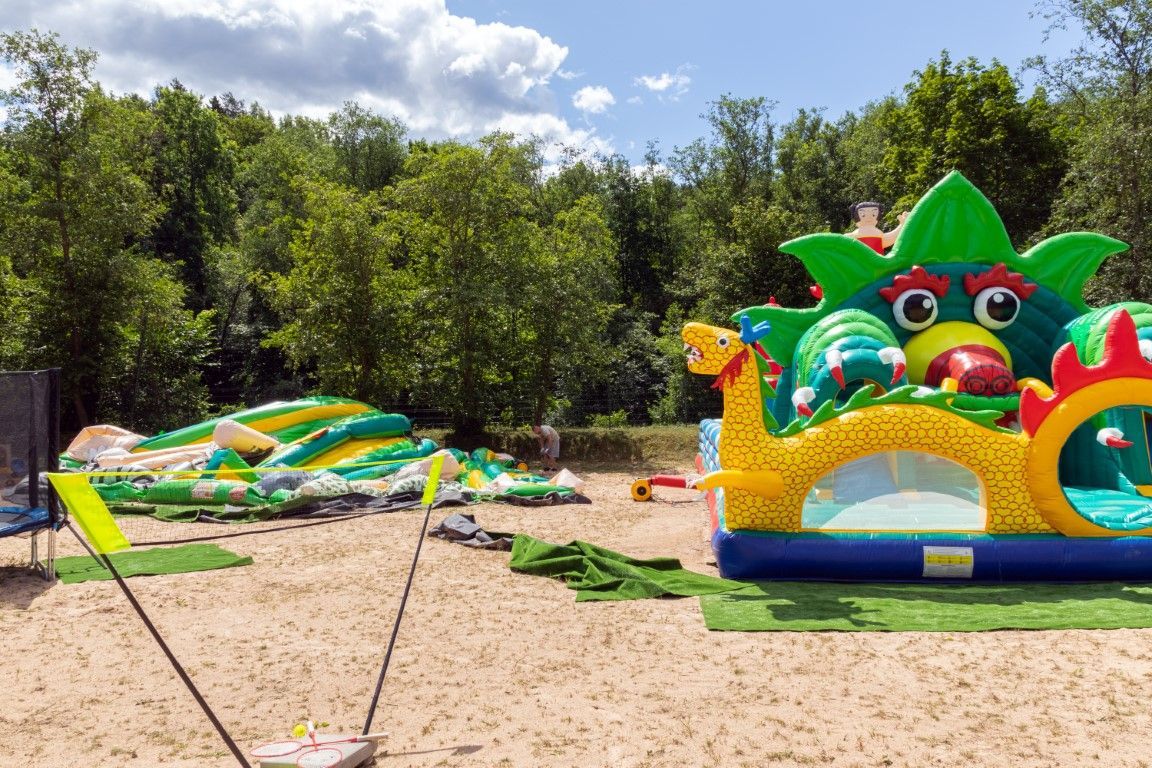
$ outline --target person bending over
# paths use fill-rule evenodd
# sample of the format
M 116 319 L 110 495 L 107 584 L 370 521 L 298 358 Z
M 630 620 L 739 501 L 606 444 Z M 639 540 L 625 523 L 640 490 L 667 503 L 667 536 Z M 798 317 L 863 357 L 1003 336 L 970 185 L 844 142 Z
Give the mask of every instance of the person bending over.
M 560 438 L 558 432 L 551 426 L 544 424 L 534 424 L 531 429 L 540 444 L 540 452 L 544 466 L 547 471 L 554 471 L 558 468 L 557 461 L 560 451 Z

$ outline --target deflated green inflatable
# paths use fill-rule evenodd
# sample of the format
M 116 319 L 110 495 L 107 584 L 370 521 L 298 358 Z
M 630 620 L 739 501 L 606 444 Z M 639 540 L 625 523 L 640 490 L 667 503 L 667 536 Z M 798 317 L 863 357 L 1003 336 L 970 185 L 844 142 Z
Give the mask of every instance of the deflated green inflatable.
M 226 419 L 236 421 L 260 432 L 274 437 L 281 442 L 291 441 L 353 415 L 374 410 L 371 406 L 357 401 L 338 397 L 316 396 L 285 402 L 274 402 L 158 435 L 142 441 L 132 448 L 133 453 L 209 442 L 217 425 Z

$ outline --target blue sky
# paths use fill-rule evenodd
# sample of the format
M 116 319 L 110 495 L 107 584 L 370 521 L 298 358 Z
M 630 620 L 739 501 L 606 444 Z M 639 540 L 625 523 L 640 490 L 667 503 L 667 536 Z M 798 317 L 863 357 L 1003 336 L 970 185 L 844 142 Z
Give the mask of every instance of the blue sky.
M 97 80 L 114 93 L 147 93 L 174 77 L 204 97 L 229 91 L 274 112 L 324 117 L 348 100 L 403 120 L 415 137 L 472 139 L 496 129 L 541 135 L 551 142 L 622 154 L 639 163 L 649 140 L 666 153 L 708 133 L 701 115 L 721 94 L 775 100 L 775 120 L 786 121 L 800 108 L 824 108 L 831 119 L 902 89 L 916 71 L 947 49 L 955 60 L 971 56 L 986 64 L 998 58 L 1031 90 L 1035 77 L 1020 68 L 1029 55 L 1063 56 L 1081 39 L 1079 32 L 1059 32 L 1045 43 L 1045 20 L 1033 16 L 1029 0 L 968 0 L 960 4 L 906 0 L 694 3 L 671 0 L 326 0 L 0 0 L 6 30 L 38 28 L 57 32 L 66 44 L 98 50 Z M 11 82 L 10 74 L 0 70 L 0 88 Z
M 968 0 L 959 3 L 874 0 L 864 3 L 831 0 L 693 3 L 640 1 L 554 3 L 529 0 L 449 0 L 449 10 L 478 20 L 528 26 L 570 49 L 561 69 L 579 76 L 552 84 L 561 113 L 575 125 L 590 125 L 621 153 L 640 156 L 647 140 L 657 140 L 666 151 L 706 134 L 707 128 L 700 116 L 722 93 L 740 97 L 762 96 L 776 102 L 775 119 L 787 121 L 801 108 L 824 108 L 832 119 L 902 89 L 915 73 L 947 48 L 954 61 L 971 56 L 986 65 L 996 58 L 1018 76 L 1027 93 L 1035 86 L 1035 73 L 1021 71 L 1024 59 L 1037 54 L 1060 58 L 1079 42 L 1081 35 L 1055 31 L 1046 43 L 1047 21 L 1030 13 L 1034 6 L 1026 0 Z M 591 113 L 574 108 L 568 96 L 583 87 L 605 87 L 615 101 L 602 113 Z M 646 87 L 645 77 L 670 85 L 660 92 Z

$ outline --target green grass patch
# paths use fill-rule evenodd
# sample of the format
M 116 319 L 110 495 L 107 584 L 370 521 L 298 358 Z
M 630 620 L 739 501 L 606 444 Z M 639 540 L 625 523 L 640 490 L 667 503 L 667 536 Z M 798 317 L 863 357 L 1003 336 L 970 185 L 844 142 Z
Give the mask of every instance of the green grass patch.
M 1006 584 L 992 585 L 816 583 L 808 582 L 759 582 L 738 591 L 701 597 L 701 609 L 709 630 L 761 631 L 910 631 L 959 632 L 1016 629 L 1091 629 L 1144 628 L 1152 626 L 1152 585 L 1116 583 L 1062 584 Z

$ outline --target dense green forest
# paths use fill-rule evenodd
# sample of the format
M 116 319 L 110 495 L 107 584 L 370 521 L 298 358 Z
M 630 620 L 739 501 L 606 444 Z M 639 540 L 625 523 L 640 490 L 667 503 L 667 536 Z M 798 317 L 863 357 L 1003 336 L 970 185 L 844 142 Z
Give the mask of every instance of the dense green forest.
M 707 383 L 684 371 L 678 329 L 687 318 L 726 325 L 732 311 L 774 298 L 788 306 L 811 305 L 810 276 L 776 246 L 803 233 L 849 230 L 849 204 L 878 199 L 893 212 L 906 209 L 947 172 L 958 168 L 997 205 L 1013 242 L 1022 248 L 1054 233 L 1088 228 L 1131 243 L 1090 285 L 1090 303 L 1152 299 L 1152 6 L 1148 0 L 1044 0 L 1036 7 L 1050 22 L 1082 31 L 1085 43 L 1063 60 L 1029 62 L 1042 86 L 1026 94 L 1004 65 L 939 54 L 903 85 L 876 83 L 877 92 L 901 92 L 836 118 L 808 108 L 783 120 L 769 96 L 718 95 L 701 118 L 701 138 L 664 152 L 654 138 L 639 169 L 620 156 L 586 156 L 570 150 L 558 166 L 546 164 L 539 141 L 497 133 L 472 142 L 421 140 L 397 120 L 349 102 L 325 119 L 272 115 L 240 94 L 199 95 L 172 79 L 147 98 L 109 94 L 91 76 L 98 52 L 67 47 L 52 32 L 20 31 L 0 35 L 0 52 L 17 77 L 0 95 L 5 107 L 0 158 L 0 369 L 64 368 L 64 424 L 113 423 L 145 432 L 174 428 L 247 405 L 312 393 L 347 396 L 472 434 L 488 423 L 522 424 L 541 416 L 561 425 L 684 422 L 715 413 L 717 402 Z

